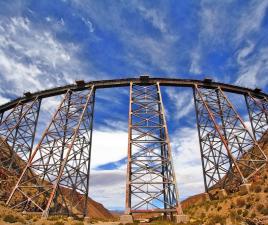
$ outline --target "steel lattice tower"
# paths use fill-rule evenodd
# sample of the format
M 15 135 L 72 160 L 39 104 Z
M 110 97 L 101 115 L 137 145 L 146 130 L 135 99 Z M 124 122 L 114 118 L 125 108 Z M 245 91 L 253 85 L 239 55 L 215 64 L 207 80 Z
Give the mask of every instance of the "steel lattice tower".
M 202 88 L 195 84 L 194 92 L 200 143 L 202 163 L 205 183 L 205 187 L 207 192 L 211 189 L 218 187 L 233 190 L 243 183 L 247 183 L 252 176 L 267 164 L 267 158 L 263 151 L 242 120 L 226 96 L 220 88 L 214 89 Z
M 19 102 L 6 116 L 2 118 L 0 125 L 0 137 L 1 135 L 0 144 L 1 154 L 0 159 L 1 165 L 8 169 L 14 170 L 18 173 L 20 173 L 24 166 L 18 159 L 21 159 L 28 162 L 31 153 L 34 141 L 36 129 L 40 108 L 41 103 L 41 99 L 37 98 L 27 103 Z
M 23 172 L 11 194 L 7 202 L 12 207 L 27 211 L 33 211 L 40 212 L 46 217 L 49 213 L 64 214 L 71 215 L 75 213 L 74 208 L 82 209 L 82 213 L 85 217 L 87 211 L 90 159 L 94 104 L 94 86 L 83 91 L 67 91 L 64 97 L 46 130 L 44 132 L 40 141 L 36 147 Z
M 126 213 L 153 212 L 161 212 L 167 214 L 177 213 L 180 214 L 182 213 L 178 198 L 175 175 L 173 168 L 170 144 L 162 99 L 159 84 L 157 83 L 151 85 L 130 83 L 129 131 L 128 158 L 127 179 L 126 206 Z

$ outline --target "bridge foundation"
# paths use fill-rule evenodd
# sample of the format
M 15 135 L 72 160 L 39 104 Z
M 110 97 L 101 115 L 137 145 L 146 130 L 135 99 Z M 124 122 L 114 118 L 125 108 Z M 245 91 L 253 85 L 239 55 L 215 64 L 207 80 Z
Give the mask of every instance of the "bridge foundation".
M 133 216 L 129 214 L 124 214 L 126 215 L 121 215 L 120 218 L 120 223 L 125 224 L 132 224 L 134 222 L 133 217 Z
M 239 186 L 239 192 L 242 193 L 246 193 L 244 194 L 250 193 L 251 184 L 250 183 L 246 183 Z

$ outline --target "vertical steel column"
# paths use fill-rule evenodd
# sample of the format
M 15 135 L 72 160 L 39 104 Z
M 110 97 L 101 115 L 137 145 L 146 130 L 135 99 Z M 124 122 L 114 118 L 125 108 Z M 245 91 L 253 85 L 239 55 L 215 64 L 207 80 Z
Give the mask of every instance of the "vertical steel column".
M 41 212 L 45 218 L 50 213 L 66 214 L 71 215 L 77 213 L 82 215 L 86 215 L 87 204 L 89 176 L 90 156 L 93 120 L 94 100 L 94 85 L 91 88 L 83 91 L 68 91 L 59 106 L 46 130 L 45 130 L 39 143 L 36 147 L 23 172 L 11 194 L 7 202 L 12 207 L 27 211 Z
M 250 93 L 249 92 L 246 96 L 245 94 L 245 99 L 248 111 L 252 129 L 254 135 L 257 140 L 261 139 L 263 135 L 267 132 L 268 128 L 268 100 L 265 98 L 259 98 L 254 96 Z
M 247 182 L 258 170 L 265 166 L 267 159 L 265 154 L 250 133 L 242 120 L 220 88 L 216 89 L 199 88 L 196 84 L 194 92 L 199 131 L 201 154 L 203 158 L 203 171 L 205 175 L 206 190 L 219 187 L 231 190 L 235 189 L 239 184 Z
M 183 214 L 178 200 L 178 196 L 175 175 L 173 168 L 170 143 L 161 95 L 160 88 L 158 82 L 152 85 L 140 84 L 141 85 L 130 83 L 129 127 L 127 180 L 126 203 L 126 213 L 137 213 L 160 212 L 171 215 L 174 213 Z
M 27 161 L 29 159 L 32 149 L 34 141 L 41 103 L 41 99 L 37 97 L 33 101 L 26 103 L 20 103 L 14 108 L 10 112 L 5 118 L 0 125 L 0 134 L 1 138 L 0 143 L 1 155 L 0 159 L 2 166 L 3 166 L 9 169 L 12 169 L 19 173 L 24 166 L 25 166 L 23 161 Z

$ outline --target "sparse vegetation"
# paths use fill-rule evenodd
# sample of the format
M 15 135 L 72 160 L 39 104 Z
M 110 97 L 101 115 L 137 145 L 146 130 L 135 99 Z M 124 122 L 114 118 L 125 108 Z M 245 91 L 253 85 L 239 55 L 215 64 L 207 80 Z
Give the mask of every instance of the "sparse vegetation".
M 264 207 L 264 205 L 260 203 L 256 205 L 256 208 L 258 212 L 262 212 L 261 211 Z
M 58 221 L 53 224 L 55 225 L 64 225 L 65 223 L 61 221 Z
M 253 218 L 257 217 L 256 216 L 256 213 L 254 212 L 252 212 L 250 217 Z
M 237 207 L 241 208 L 241 207 L 245 206 L 246 203 L 244 199 L 242 198 L 238 198 L 236 201 L 236 203 Z
M 84 225 L 84 223 L 80 221 L 78 222 L 73 223 L 73 225 Z
M 262 187 L 260 185 L 256 185 L 254 189 L 254 192 L 257 193 L 261 192 L 262 191 Z
M 209 216 L 209 221 L 205 224 L 210 225 L 215 225 L 217 223 L 224 224 L 225 222 L 225 217 L 224 217 L 220 215 L 213 215 Z
M 18 221 L 17 217 L 16 217 L 12 215 L 6 215 L 5 217 L 4 215 L 3 221 L 10 223 L 14 223 L 18 222 Z
M 260 212 L 264 215 L 268 215 L 268 208 L 262 208 Z
M 244 210 L 243 214 L 241 215 L 244 217 L 248 216 L 249 212 L 248 210 Z
M 9 215 L 6 215 L 3 217 L 3 221 L 10 223 L 13 223 L 20 222 L 20 224 L 24 224 L 25 222 L 23 219 L 18 217 L 11 214 L 7 214 Z

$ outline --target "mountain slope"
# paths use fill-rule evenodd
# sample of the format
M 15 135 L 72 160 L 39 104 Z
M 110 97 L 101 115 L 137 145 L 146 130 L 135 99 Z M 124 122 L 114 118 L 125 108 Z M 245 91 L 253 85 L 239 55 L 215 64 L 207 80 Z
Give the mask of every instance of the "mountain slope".
M 268 166 L 267 166 L 252 178 L 251 184 L 250 193 L 243 191 L 228 194 L 228 196 L 222 199 L 219 199 L 219 195 L 216 195 L 214 200 L 206 201 L 204 194 L 195 195 L 181 202 L 184 212 L 190 216 L 192 224 L 197 224 L 204 223 L 208 225 L 217 223 L 226 224 L 240 224 L 240 221 L 245 221 L 249 224 L 268 224 Z M 266 155 L 268 155 L 268 131 L 259 142 Z
M 0 165 L 0 199 L 6 201 L 9 196 L 11 187 L 14 187 L 18 178 L 18 176 L 15 172 L 14 170 L 8 170 Z M 113 215 L 101 204 L 88 197 L 88 202 L 87 206 L 88 214 L 90 218 L 103 219 L 112 219 Z M 1 153 L 1 158 L 8 158 L 10 155 L 10 149 L 9 145 L 5 142 L 1 147 L 0 151 Z M 14 164 L 13 168 L 22 168 L 25 166 L 25 162 L 22 160 L 16 155 L 15 156 Z M 70 195 L 71 191 L 70 189 L 64 188 L 63 192 L 67 200 Z M 78 211 L 81 211 L 82 209 L 77 208 Z

